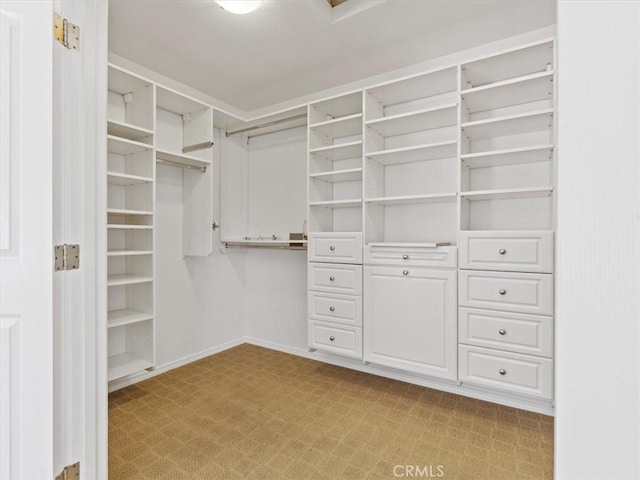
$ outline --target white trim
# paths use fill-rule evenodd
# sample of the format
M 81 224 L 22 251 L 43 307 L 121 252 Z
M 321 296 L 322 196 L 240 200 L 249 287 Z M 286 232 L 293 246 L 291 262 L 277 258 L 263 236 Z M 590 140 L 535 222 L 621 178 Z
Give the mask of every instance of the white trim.
M 109 393 L 148 379 L 194 362 L 207 357 L 224 351 L 246 343 L 244 336 L 240 338 L 224 343 L 202 351 L 170 362 L 157 367 L 154 370 L 124 377 L 109 383 Z

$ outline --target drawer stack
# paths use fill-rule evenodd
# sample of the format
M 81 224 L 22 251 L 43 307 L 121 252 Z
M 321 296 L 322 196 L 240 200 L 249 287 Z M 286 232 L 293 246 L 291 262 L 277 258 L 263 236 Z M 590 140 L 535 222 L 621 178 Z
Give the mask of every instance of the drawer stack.
M 553 232 L 547 231 L 511 232 L 476 231 L 460 233 L 459 313 L 458 318 L 459 352 L 459 380 L 464 384 L 474 384 L 551 401 L 553 394 L 553 310 L 554 306 L 553 267 Z
M 308 312 L 309 326 L 308 331 L 310 348 L 354 358 L 362 359 L 362 233 L 313 233 L 309 235 L 308 258 Z

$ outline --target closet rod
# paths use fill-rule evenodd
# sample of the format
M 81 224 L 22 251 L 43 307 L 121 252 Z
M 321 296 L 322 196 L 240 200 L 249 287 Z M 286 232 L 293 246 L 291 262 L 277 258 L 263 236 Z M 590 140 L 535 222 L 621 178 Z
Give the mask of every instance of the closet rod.
M 168 160 L 157 158 L 156 161 L 157 163 L 168 164 L 166 165 L 176 166 L 182 168 L 194 169 L 202 171 L 203 173 L 206 172 L 206 166 L 199 167 L 186 164 L 169 160 Z
M 306 113 L 295 116 L 269 122 L 262 124 L 231 131 L 227 131 L 225 135 L 227 137 L 238 134 L 263 128 L 265 128 L 301 119 L 306 119 L 307 115 Z M 298 126 L 281 129 L 286 130 L 293 128 L 297 128 Z M 274 133 L 273 131 L 268 133 Z
M 306 244 L 300 245 L 295 245 L 296 241 L 292 239 L 291 244 L 269 244 L 253 243 L 255 244 L 248 243 L 224 242 L 226 248 L 254 248 L 277 249 L 302 250 L 306 250 L 307 248 Z

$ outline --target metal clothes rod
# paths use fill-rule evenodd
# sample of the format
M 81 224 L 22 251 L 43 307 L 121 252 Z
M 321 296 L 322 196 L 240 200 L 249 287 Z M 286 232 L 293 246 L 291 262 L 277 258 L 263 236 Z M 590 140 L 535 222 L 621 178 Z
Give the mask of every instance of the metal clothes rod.
M 306 244 L 298 246 L 297 245 L 275 244 L 277 245 L 255 243 L 257 244 L 242 243 L 230 242 L 224 242 L 227 248 L 235 248 L 233 247 L 242 248 L 257 248 L 278 249 L 301 250 L 306 250 L 307 248 Z M 294 240 L 290 243 L 296 243 Z
M 176 166 L 182 168 L 194 169 L 202 171 L 203 173 L 206 172 L 206 166 L 199 167 L 186 164 L 169 160 L 168 160 L 157 158 L 156 161 L 157 163 L 168 164 L 166 165 Z
M 226 137 L 259 129 L 277 125 L 300 119 L 306 119 L 307 115 L 305 114 L 301 114 L 296 116 L 273 121 L 262 124 L 231 131 L 226 131 Z M 283 131 L 293 128 L 298 128 L 298 126 L 283 129 Z M 274 133 L 273 131 L 269 133 Z

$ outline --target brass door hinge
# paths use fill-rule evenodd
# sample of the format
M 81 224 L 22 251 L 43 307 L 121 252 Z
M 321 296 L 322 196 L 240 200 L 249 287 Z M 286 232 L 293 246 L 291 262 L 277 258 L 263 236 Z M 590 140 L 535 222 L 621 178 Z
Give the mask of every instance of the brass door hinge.
M 75 464 L 67 466 L 55 477 L 55 480 L 80 480 L 80 463 L 76 462 Z
M 54 39 L 67 48 L 74 50 L 78 50 L 80 46 L 80 28 L 76 25 L 71 23 L 57 14 L 54 14 Z

